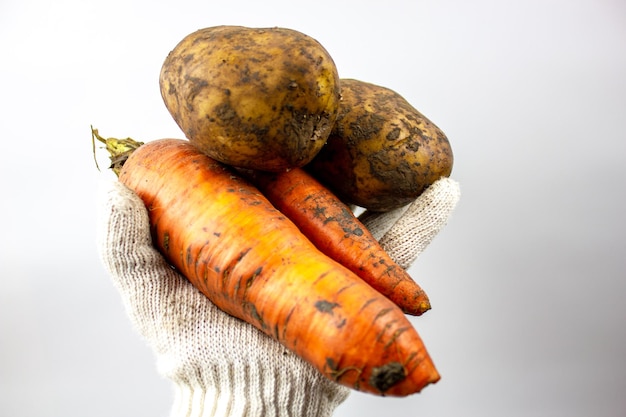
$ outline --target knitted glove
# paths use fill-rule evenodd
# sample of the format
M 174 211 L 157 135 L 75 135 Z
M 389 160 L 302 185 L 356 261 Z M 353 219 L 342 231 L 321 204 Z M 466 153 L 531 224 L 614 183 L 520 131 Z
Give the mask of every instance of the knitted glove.
M 307 417 L 328 416 L 348 397 L 349 389 L 329 380 L 310 365 L 252 326 L 221 311 L 185 279 L 172 269 L 152 245 L 148 217 L 142 201 L 130 190 L 118 182 L 109 182 L 103 187 L 98 234 L 98 247 L 101 258 L 122 298 L 126 310 L 133 324 L 155 352 L 159 373 L 174 382 L 175 394 L 171 416 L 257 417 L 266 416 L 290 416 Z M 396 252 L 409 265 L 444 225 L 458 198 L 458 185 L 450 179 L 436 184 L 402 213 L 379 214 L 365 213 L 366 225 L 373 228 L 373 232 L 381 236 L 393 259 Z

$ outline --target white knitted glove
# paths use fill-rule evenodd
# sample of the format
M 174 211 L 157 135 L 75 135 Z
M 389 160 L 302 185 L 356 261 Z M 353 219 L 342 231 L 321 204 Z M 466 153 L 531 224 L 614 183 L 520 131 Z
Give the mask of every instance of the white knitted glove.
M 159 373 L 174 382 L 175 396 L 171 416 L 259 417 L 276 416 L 313 417 L 331 415 L 336 407 L 348 397 L 349 389 L 332 382 L 303 360 L 252 326 L 221 311 L 185 279 L 170 267 L 152 244 L 147 213 L 142 201 L 130 190 L 118 182 L 109 182 L 102 187 L 98 236 L 98 248 L 103 262 L 120 294 L 131 321 L 155 352 Z M 397 212 L 387 215 L 365 213 L 375 233 L 382 235 L 393 259 L 396 250 L 406 262 L 420 252 L 444 225 L 459 196 L 457 183 L 448 180 L 430 188 L 438 191 L 428 192 L 409 207 L 399 221 Z M 410 221 L 407 216 L 420 217 Z M 416 233 L 422 237 L 415 242 Z

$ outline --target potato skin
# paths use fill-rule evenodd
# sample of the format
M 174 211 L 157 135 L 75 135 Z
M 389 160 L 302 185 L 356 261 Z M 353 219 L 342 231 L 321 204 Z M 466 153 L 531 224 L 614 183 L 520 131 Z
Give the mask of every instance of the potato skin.
M 337 116 L 340 95 L 338 74 L 334 61 L 321 44 L 311 37 L 294 30 L 283 28 L 251 28 L 239 26 L 217 26 L 201 29 L 188 35 L 170 52 L 163 64 L 160 75 L 161 94 L 167 108 L 188 139 L 202 151 L 221 162 L 238 167 L 270 171 L 278 171 L 306 165 L 323 147 Z
M 312 174 L 337 194 L 344 202 L 375 211 L 386 211 L 406 205 L 417 197 L 430 185 L 439 178 L 449 176 L 453 165 L 453 153 L 446 135 L 397 93 L 387 88 L 353 79 L 341 79 L 342 99 L 337 120 L 325 146 L 307 167 Z

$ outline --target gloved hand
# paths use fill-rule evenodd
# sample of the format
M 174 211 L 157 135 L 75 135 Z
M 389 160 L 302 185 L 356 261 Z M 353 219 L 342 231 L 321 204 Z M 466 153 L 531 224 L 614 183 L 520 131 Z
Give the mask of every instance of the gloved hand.
M 259 417 L 264 416 L 292 416 L 305 417 L 330 416 L 336 407 L 348 397 L 349 389 L 329 380 L 310 365 L 252 326 L 221 311 L 172 268 L 152 245 L 147 211 L 139 197 L 119 182 L 106 182 L 101 192 L 100 217 L 98 224 L 98 249 L 102 260 L 122 298 L 126 310 L 135 327 L 155 352 L 159 373 L 173 381 L 176 391 L 171 416 Z M 361 220 L 381 242 L 393 259 L 406 268 L 411 264 L 446 223 L 459 198 L 458 184 L 450 179 L 442 179 L 435 183 L 412 204 L 389 213 L 364 213 Z

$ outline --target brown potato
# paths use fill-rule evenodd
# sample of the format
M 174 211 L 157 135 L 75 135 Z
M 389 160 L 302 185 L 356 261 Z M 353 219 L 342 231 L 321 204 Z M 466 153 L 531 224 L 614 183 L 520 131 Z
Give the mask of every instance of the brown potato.
M 312 174 L 338 195 L 344 202 L 375 211 L 385 211 L 405 205 L 415 199 L 431 184 L 438 179 L 450 175 L 453 164 L 453 156 L 450 144 L 445 134 L 397 93 L 386 88 L 352 79 L 340 79 L 342 99 L 337 120 L 326 145 L 307 167 Z
M 278 171 L 306 165 L 324 145 L 337 115 L 339 99 L 339 78 L 335 64 L 328 52 L 314 39 L 297 31 L 283 28 L 251 28 L 236 26 L 217 26 L 199 30 L 186 36 L 167 56 L 160 74 L 161 93 L 167 108 L 188 139 L 209 156 L 232 166 L 269 171 Z

